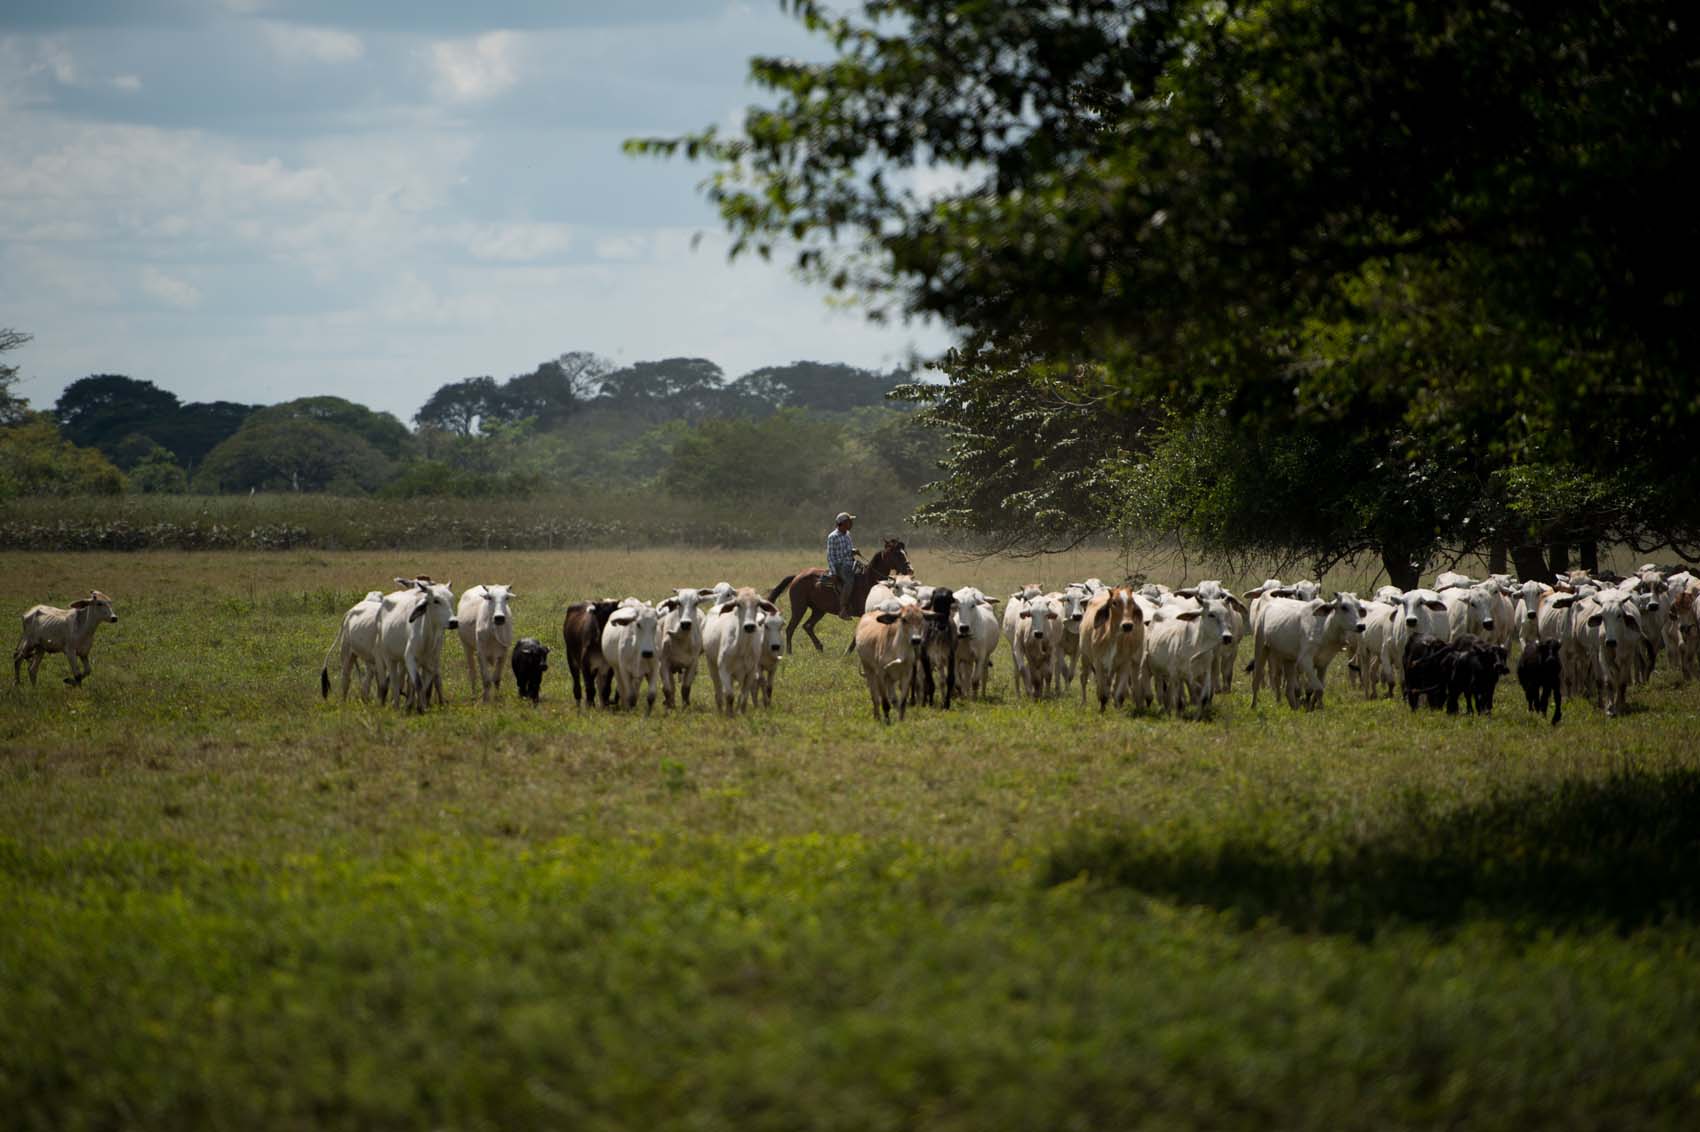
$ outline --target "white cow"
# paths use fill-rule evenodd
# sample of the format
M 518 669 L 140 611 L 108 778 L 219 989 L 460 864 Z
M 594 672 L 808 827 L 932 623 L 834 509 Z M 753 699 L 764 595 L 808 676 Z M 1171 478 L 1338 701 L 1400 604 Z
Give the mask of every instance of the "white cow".
M 716 597 L 717 588 L 677 588 L 672 595 L 655 606 L 659 615 L 660 666 L 663 700 L 666 707 L 673 708 L 675 701 L 675 683 L 682 706 L 689 706 L 692 686 L 703 649 L 703 619 L 699 606 Z
M 472 692 L 488 703 L 496 698 L 513 642 L 509 603 L 514 595 L 510 585 L 480 585 L 468 588 L 461 596 L 457 609 L 458 635 L 464 651 Z
M 1082 619 L 1089 594 L 1083 585 L 1071 584 L 1063 589 L 1045 595 L 1058 605 L 1061 612 L 1061 634 L 1053 651 L 1054 678 L 1059 688 L 1065 687 L 1072 682 L 1079 657 Z
M 1539 619 L 1541 607 L 1555 592 L 1552 586 L 1530 579 L 1517 585 L 1512 603 L 1512 619 L 1516 627 L 1516 635 L 1523 649 L 1527 650 L 1539 640 Z
M 1215 691 L 1225 693 L 1231 690 L 1233 673 L 1237 658 L 1238 644 L 1249 628 L 1249 610 L 1239 597 L 1224 587 L 1220 580 L 1204 580 L 1191 587 L 1176 591 L 1176 596 L 1184 598 L 1208 598 L 1223 601 L 1230 607 L 1233 641 L 1221 646 L 1215 655 L 1213 678 Z
M 704 630 L 704 656 L 708 674 L 715 691 L 717 708 L 732 716 L 738 708 L 747 706 L 754 696 L 759 678 L 761 640 L 759 618 L 761 613 L 776 614 L 779 609 L 751 588 L 740 589 L 730 600 L 717 604 L 708 612 Z
M 1643 640 L 1637 609 L 1627 593 L 1614 590 L 1607 590 L 1577 603 L 1578 610 L 1574 633 L 1582 654 L 1593 664 L 1593 674 L 1598 681 L 1596 700 L 1603 706 L 1608 717 L 1619 715 L 1627 705 L 1628 686 L 1633 682 L 1635 661 Z
M 1195 609 L 1166 604 L 1145 628 L 1145 663 L 1165 714 L 1178 713 L 1188 701 L 1194 703 L 1200 718 L 1212 700 L 1214 659 L 1217 649 L 1233 641 L 1232 613 L 1224 601 L 1206 598 L 1197 600 Z
M 47 653 L 64 653 L 71 675 L 64 680 L 69 685 L 79 685 L 92 671 L 89 655 L 96 630 L 101 623 L 116 623 L 118 619 L 109 596 L 92 589 L 88 597 L 75 600 L 68 609 L 39 604 L 31 607 L 22 616 L 22 635 L 14 651 L 14 683 L 21 685 L 21 667 L 27 659 L 32 686 L 36 684 L 40 665 Z
M 1700 597 L 1700 581 L 1685 571 L 1670 576 L 1667 580 L 1666 600 L 1668 607 L 1665 620 L 1664 645 L 1671 655 L 1678 672 L 1679 683 L 1684 685 L 1695 672 L 1697 655 L 1700 651 L 1700 621 L 1696 614 L 1696 599 Z
M 400 589 L 385 595 L 380 603 L 377 660 L 381 675 L 380 702 L 392 696 L 396 706 L 420 713 L 426 708 L 433 687 L 440 691 L 440 661 L 443 636 L 447 630 L 458 627 L 454 594 L 450 582 L 437 583 L 424 579 L 395 578 Z
M 761 612 L 758 634 L 761 638 L 758 684 L 763 706 L 770 708 L 774 683 L 779 663 L 785 656 L 785 633 L 786 623 L 783 613 L 777 611 L 772 613 Z
M 379 682 L 381 692 L 387 685 L 387 674 L 380 669 L 377 656 L 379 621 L 383 592 L 373 590 L 346 612 L 328 652 L 321 670 L 321 696 L 328 698 L 331 684 L 328 670 L 332 654 L 338 656 L 341 676 L 341 699 L 347 701 L 352 673 L 358 671 L 360 676 L 360 693 L 362 700 L 369 700 L 374 679 Z
M 1036 584 L 1028 584 L 1010 595 L 1005 605 L 1001 623 L 1002 636 L 1011 648 L 1014 668 L 1012 674 L 1017 686 L 1018 693 L 1022 690 L 1026 677 L 1023 660 L 1016 646 L 1016 635 L 1021 623 L 1021 615 L 1029 602 L 1043 596 L 1044 591 Z
M 1254 628 L 1253 703 L 1255 707 L 1265 668 L 1275 666 L 1288 673 L 1286 695 L 1290 707 L 1298 707 L 1301 697 L 1308 708 L 1322 707 L 1326 670 L 1333 657 L 1345 647 L 1350 636 L 1365 632 L 1362 603 L 1350 592 L 1340 592 L 1326 602 L 1319 599 L 1274 598 L 1267 601 Z
M 612 667 L 616 685 L 618 704 L 628 709 L 635 709 L 640 683 L 648 683 L 645 705 L 646 716 L 652 711 L 660 681 L 660 664 L 658 634 L 659 616 L 654 606 L 640 600 L 629 599 L 611 614 L 601 634 L 601 646 L 604 657 Z
M 1061 603 L 1042 595 L 1028 600 L 1017 614 L 1013 650 L 1017 672 L 1016 686 L 1018 695 L 1025 692 L 1035 699 L 1052 691 L 1056 674 L 1056 653 L 1061 649 L 1062 623 Z
M 1437 586 L 1436 591 L 1447 608 L 1447 629 L 1444 638 L 1450 642 L 1468 633 L 1485 639 L 1495 627 L 1493 598 L 1488 591 L 1475 585 L 1465 586 L 1454 585 L 1443 590 Z
M 1364 632 L 1347 645 L 1367 699 L 1374 699 L 1383 688 L 1391 698 L 1396 681 L 1393 670 L 1387 662 L 1387 651 L 1398 610 L 1392 603 L 1377 600 L 1363 603 Z
M 983 698 L 986 692 L 990 668 L 999 638 L 999 622 L 993 602 L 981 591 L 973 587 L 963 587 L 955 592 L 961 624 L 967 628 L 966 646 L 958 649 L 959 666 L 958 685 L 963 694 L 971 698 Z
M 1431 635 L 1446 641 L 1450 639 L 1447 605 L 1436 591 L 1420 588 L 1404 593 L 1394 605 L 1390 632 L 1383 658 L 1383 666 L 1398 674 L 1400 687 L 1404 687 L 1403 671 L 1406 648 L 1413 637 L 1420 635 Z

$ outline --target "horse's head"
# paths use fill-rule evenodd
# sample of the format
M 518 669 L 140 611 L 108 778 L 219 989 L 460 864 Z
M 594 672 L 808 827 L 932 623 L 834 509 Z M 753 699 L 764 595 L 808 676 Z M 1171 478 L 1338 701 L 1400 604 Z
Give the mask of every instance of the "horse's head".
M 883 540 L 883 546 L 878 558 L 881 566 L 886 574 L 913 574 L 913 570 L 906 555 L 904 542 L 897 538 L 888 537 Z

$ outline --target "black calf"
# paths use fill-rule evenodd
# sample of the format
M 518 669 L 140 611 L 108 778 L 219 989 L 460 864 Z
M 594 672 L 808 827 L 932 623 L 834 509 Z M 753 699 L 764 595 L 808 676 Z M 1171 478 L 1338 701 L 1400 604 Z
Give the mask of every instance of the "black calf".
M 1529 710 L 1545 715 L 1549 696 L 1553 703 L 1552 724 L 1560 723 L 1562 711 L 1562 668 L 1559 642 L 1555 640 L 1542 640 L 1531 646 L 1526 646 L 1520 658 L 1517 675 L 1526 697 Z
M 538 704 L 543 677 L 548 668 L 547 659 L 551 649 L 530 637 L 517 641 L 511 656 L 511 665 L 520 697 L 530 699 Z
M 1501 675 L 1508 674 L 1508 651 L 1502 646 L 1493 646 L 1473 635 L 1465 634 L 1449 644 L 1429 635 L 1421 634 L 1407 642 L 1405 657 L 1405 685 L 1408 704 L 1413 712 L 1425 698 L 1429 707 L 1437 709 L 1444 705 L 1449 714 L 1457 714 L 1460 699 L 1471 714 L 1490 714 L 1497 683 Z
M 938 681 L 935 677 L 935 668 L 943 669 L 943 709 L 949 710 L 956 688 L 956 656 L 959 643 L 956 630 L 951 621 L 951 614 L 956 605 L 954 594 L 946 587 L 937 587 L 926 607 L 926 628 L 920 658 L 920 698 L 928 707 L 932 706 Z

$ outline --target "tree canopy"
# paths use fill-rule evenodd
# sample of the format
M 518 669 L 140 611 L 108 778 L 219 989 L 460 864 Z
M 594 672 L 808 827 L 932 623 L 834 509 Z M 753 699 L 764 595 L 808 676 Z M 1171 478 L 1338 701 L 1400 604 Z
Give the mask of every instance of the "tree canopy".
M 772 98 L 747 112 L 741 132 L 630 142 L 636 152 L 689 154 L 713 163 L 707 189 L 734 236 L 734 253 L 788 251 L 804 272 L 857 296 L 877 314 L 935 316 L 964 332 L 943 423 L 1023 387 L 1099 407 L 1114 439 L 1068 429 L 1068 440 L 1138 460 L 1174 438 L 1150 431 L 1215 413 L 1261 460 L 1304 431 L 1312 441 L 1379 454 L 1373 495 L 1394 506 L 1411 469 L 1469 458 L 1468 480 L 1495 497 L 1492 539 L 1553 538 L 1553 524 L 1516 504 L 1517 468 L 1545 468 L 1535 479 L 1580 488 L 1557 508 L 1575 518 L 1629 459 L 1643 478 L 1686 477 L 1681 437 L 1694 418 L 1695 292 L 1685 277 L 1700 243 L 1683 153 L 1700 115 L 1700 37 L 1686 7 L 1671 0 L 1389 4 L 1374 0 L 879 0 L 843 16 L 809 0 L 788 5 L 833 49 L 823 62 L 756 58 L 751 76 Z M 1383 547 L 1394 559 L 1479 542 L 1459 508 L 1419 521 L 1415 547 Z M 1015 443 L 1006 418 L 987 418 L 992 434 L 957 431 L 956 483 Z M 1392 513 L 1357 514 L 1325 540 L 1336 548 L 1391 523 Z M 1347 515 L 1339 481 L 1314 477 L 1314 507 Z M 1677 536 L 1700 529 L 1691 491 L 1664 524 Z M 1091 514 L 1110 526 L 1130 501 L 1107 491 Z

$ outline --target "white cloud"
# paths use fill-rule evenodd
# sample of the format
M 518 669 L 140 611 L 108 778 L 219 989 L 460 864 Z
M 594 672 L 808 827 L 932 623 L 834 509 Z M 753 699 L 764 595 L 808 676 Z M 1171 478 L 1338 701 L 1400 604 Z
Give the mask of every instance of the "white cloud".
M 644 257 L 647 251 L 647 241 L 641 237 L 629 234 L 622 234 L 602 238 L 596 241 L 594 249 L 598 259 L 617 261 L 633 261 Z
M 143 293 L 167 305 L 185 310 L 191 310 L 199 305 L 202 297 L 199 289 L 189 282 L 173 277 L 151 266 L 143 269 L 140 284 Z
M 328 64 L 350 63 L 360 60 L 365 54 L 364 44 L 359 35 L 336 29 L 269 21 L 264 21 L 261 25 L 271 49 L 280 58 L 290 62 L 310 62 Z
M 109 81 L 111 86 L 126 93 L 133 93 L 140 90 L 143 84 L 139 76 L 132 74 L 114 75 Z
M 457 226 L 451 233 L 451 237 L 475 258 L 483 261 L 517 263 L 534 261 L 559 256 L 571 247 L 571 227 L 557 223 L 512 223 Z
M 500 29 L 469 39 L 436 42 L 429 47 L 429 60 L 435 73 L 434 85 L 439 96 L 454 101 L 466 102 L 487 99 L 512 87 L 518 80 L 517 56 L 521 38 L 513 32 Z

